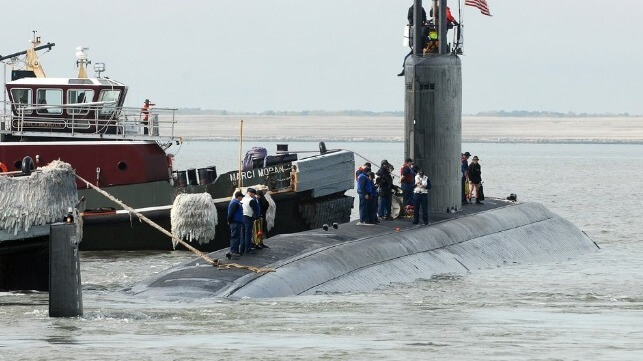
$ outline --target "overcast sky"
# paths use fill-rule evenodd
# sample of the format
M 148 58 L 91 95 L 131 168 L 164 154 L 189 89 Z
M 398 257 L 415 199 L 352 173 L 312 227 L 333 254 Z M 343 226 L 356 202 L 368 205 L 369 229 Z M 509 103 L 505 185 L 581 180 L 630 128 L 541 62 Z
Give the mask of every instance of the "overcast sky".
M 5 11 L 0 22 L 0 54 L 4 55 L 24 49 L 34 29 L 46 41 L 57 43 L 52 51 L 40 56 L 49 77 L 75 77 L 75 48 L 81 45 L 89 48 L 89 59 L 107 64 L 107 76 L 130 85 L 128 105 L 139 105 L 147 97 L 159 106 L 248 111 L 281 110 L 339 110 L 356 109 L 378 111 L 403 110 L 403 78 L 396 77 L 408 48 L 402 47 L 402 34 L 410 1 L 394 0 L 202 0 L 96 1 L 30 0 Z M 547 110 L 564 112 L 619 113 L 643 114 L 640 86 L 643 82 L 643 49 L 640 38 L 643 33 L 643 0 L 600 1 L 594 0 L 487 0 L 493 17 L 482 16 L 476 8 L 463 6 L 464 39 L 463 74 L 463 112 L 468 113 L 490 110 Z M 449 5 L 457 18 L 458 1 L 449 0 Z

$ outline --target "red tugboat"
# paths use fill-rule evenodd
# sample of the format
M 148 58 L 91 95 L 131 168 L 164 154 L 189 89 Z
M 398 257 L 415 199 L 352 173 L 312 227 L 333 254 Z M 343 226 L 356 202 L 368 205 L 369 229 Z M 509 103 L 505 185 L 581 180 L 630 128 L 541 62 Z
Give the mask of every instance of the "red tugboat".
M 86 68 L 89 63 L 84 48 L 77 48 L 77 78 L 46 78 L 36 52 L 40 49 L 50 49 L 56 44 L 41 45 L 40 37 L 34 37 L 29 50 L 1 57 L 0 61 L 25 56 L 25 69 L 11 71 L 11 81 L 6 83 L 4 111 L 0 124 L 0 172 L 16 172 L 32 165 L 38 167 L 59 159 L 72 165 L 78 175 L 107 191 L 168 229 L 171 205 L 178 192 L 209 192 L 217 203 L 219 218 L 216 239 L 199 247 L 204 250 L 220 249 L 228 245 L 229 233 L 225 218 L 225 208 L 238 184 L 240 174 L 244 185 L 264 185 L 276 203 L 275 222 L 271 234 L 295 232 L 349 220 L 353 198 L 345 195 L 345 191 L 353 187 L 352 173 L 354 169 L 353 152 L 327 151 L 320 142 L 320 155 L 297 160 L 297 155 L 283 150 L 277 155 L 254 158 L 251 167 L 217 175 L 215 166 L 178 172 L 173 169 L 171 156 L 165 151 L 181 139 L 174 134 L 176 109 L 154 107 L 130 108 L 123 106 L 128 89 L 123 83 L 99 75 L 104 71 L 103 63 L 94 64 L 97 78 L 88 78 Z M 79 181 L 78 186 L 84 225 L 82 250 L 172 249 L 171 242 L 158 233 Z

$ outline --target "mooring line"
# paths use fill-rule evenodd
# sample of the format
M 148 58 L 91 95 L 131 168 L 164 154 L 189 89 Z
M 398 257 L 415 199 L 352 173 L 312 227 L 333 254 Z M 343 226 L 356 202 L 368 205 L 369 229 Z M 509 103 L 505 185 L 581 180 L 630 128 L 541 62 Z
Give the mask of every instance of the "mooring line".
M 358 153 L 357 152 L 346 149 L 341 149 L 344 150 L 350 151 L 352 152 L 359 157 L 372 164 L 370 165 L 373 167 L 381 168 L 381 166 L 374 162 L 370 160 Z M 396 178 L 401 177 L 391 172 L 391 176 L 394 178 Z
M 203 259 L 205 262 L 221 269 L 227 269 L 231 268 L 246 269 L 256 273 L 267 272 L 274 272 L 274 269 L 266 268 L 260 268 L 252 266 L 247 266 L 234 263 L 226 264 L 217 259 L 213 259 L 195 248 L 183 240 L 175 236 L 170 232 L 163 228 L 147 217 L 100 188 L 94 185 L 77 174 L 75 176 L 89 187 L 95 190 L 107 198 L 116 203 L 129 212 L 136 215 L 140 220 L 148 224 L 162 233 L 166 235 L 176 242 L 179 243 L 199 257 Z

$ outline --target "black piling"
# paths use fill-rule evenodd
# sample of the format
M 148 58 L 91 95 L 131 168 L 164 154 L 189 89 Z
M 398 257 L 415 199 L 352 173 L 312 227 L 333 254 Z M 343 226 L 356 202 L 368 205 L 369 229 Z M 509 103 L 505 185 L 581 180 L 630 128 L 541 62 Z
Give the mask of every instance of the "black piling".
M 79 239 L 77 233 L 77 228 L 75 223 L 58 223 L 50 225 L 49 251 L 49 317 L 75 317 L 83 315 L 83 310 L 80 267 L 79 252 L 78 248 L 79 244 Z

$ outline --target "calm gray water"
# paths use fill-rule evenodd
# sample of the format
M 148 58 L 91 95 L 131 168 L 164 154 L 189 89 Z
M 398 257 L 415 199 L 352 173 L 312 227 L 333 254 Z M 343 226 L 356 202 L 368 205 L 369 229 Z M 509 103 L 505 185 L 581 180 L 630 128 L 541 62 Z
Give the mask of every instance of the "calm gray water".
M 539 201 L 579 226 L 603 248 L 597 253 L 559 263 L 524 264 L 475 272 L 463 277 L 444 275 L 408 284 L 391 285 L 373 293 L 324 295 L 265 300 L 244 299 L 238 302 L 210 299 L 170 302 L 152 302 L 127 295 L 122 290 L 191 256 L 183 252 L 111 253 L 82 253 L 85 317 L 78 319 L 49 319 L 46 293 L 0 293 L 0 360 L 63 360 L 165 360 L 236 359 L 252 360 L 311 359 L 342 360 L 421 360 L 643 360 L 643 209 L 639 192 L 643 175 L 643 145 L 523 144 L 484 144 L 465 144 L 463 149 L 480 156 L 486 195 L 502 197 L 515 192 L 520 200 Z M 180 167 L 217 163 L 220 173 L 237 165 L 238 145 L 232 142 L 196 142 L 183 145 L 175 160 Z M 328 147 L 350 149 L 376 162 L 385 157 L 398 168 L 402 159 L 402 143 L 327 143 Z M 316 150 L 316 143 L 290 143 L 290 150 Z

